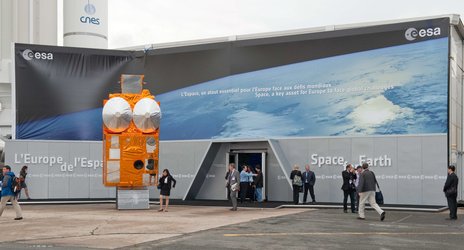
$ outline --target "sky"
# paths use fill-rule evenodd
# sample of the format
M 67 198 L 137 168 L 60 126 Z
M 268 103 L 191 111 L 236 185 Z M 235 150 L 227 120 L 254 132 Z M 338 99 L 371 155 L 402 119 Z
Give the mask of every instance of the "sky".
M 345 24 L 388 20 L 448 14 L 459 14 L 464 17 L 464 0 L 390 0 L 386 1 L 370 0 L 226 0 L 108 0 L 108 11 L 109 25 L 108 29 L 109 48 L 122 48 L 148 44 L 181 41 L 248 34 Z

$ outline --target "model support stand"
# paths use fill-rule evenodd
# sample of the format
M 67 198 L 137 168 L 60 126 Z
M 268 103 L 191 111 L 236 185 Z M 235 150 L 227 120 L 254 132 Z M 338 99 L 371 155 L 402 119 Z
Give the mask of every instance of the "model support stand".
M 150 209 L 149 198 L 149 191 L 148 187 L 132 188 L 121 187 L 117 187 L 117 198 L 116 205 L 118 210 L 142 209 Z

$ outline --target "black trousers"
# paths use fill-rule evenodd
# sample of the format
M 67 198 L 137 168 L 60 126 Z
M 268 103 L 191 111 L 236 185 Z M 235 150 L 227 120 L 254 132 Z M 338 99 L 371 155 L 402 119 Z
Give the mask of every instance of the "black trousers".
M 313 185 L 305 184 L 304 187 L 304 194 L 303 201 L 305 204 L 307 200 L 308 190 L 309 190 L 310 195 L 313 202 L 315 202 L 314 187 Z
M 447 200 L 450 213 L 450 218 L 453 219 L 457 219 L 457 195 L 458 194 L 447 197 Z
M 293 185 L 293 202 L 296 206 L 299 202 L 299 198 L 300 188 L 302 187 L 295 185 Z
M 359 205 L 360 197 L 358 192 L 355 192 L 356 196 L 356 211 L 360 210 L 359 209 Z
M 246 199 L 248 191 L 249 183 L 247 182 L 240 182 L 240 202 L 243 203 Z
M 349 195 L 350 197 L 350 203 L 352 212 L 355 212 L 355 194 L 354 190 L 350 189 L 346 190 L 342 190 L 344 191 L 343 208 L 346 212 L 347 208 L 347 199 Z

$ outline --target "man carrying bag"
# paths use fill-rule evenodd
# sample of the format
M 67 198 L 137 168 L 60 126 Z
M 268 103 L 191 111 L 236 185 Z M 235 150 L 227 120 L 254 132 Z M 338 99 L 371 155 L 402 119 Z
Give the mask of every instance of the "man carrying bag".
M 360 182 L 359 180 L 358 190 L 360 198 L 359 207 L 359 215 L 358 219 L 363 220 L 365 219 L 365 202 L 369 202 L 370 206 L 376 210 L 379 213 L 381 222 L 385 219 L 385 213 L 379 206 L 376 202 L 376 183 L 377 183 L 376 179 L 375 174 L 368 169 L 369 165 L 367 163 L 363 163 L 362 167 L 364 170 L 361 175 Z

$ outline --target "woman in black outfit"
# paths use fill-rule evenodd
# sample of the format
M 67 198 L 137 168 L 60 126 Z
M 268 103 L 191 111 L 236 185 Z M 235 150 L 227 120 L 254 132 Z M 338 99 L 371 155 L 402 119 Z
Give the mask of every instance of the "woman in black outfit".
M 157 212 L 168 212 L 169 199 L 171 188 L 175 188 L 176 182 L 176 181 L 170 174 L 170 173 L 168 169 L 164 169 L 162 175 L 162 176 L 159 180 L 160 198 L 160 208 Z M 165 207 L 163 210 L 163 198 L 165 198 Z
M 27 199 L 29 200 L 31 199 L 29 195 L 28 188 L 26 182 L 27 172 L 28 168 L 27 166 L 23 166 L 20 171 L 21 190 L 22 188 L 25 192 Z
M 298 165 L 295 165 L 292 172 L 291 171 L 290 179 L 292 180 L 293 192 L 293 201 L 296 206 L 299 202 L 299 196 L 300 190 L 302 187 L 302 178 L 301 180 L 302 174 L 300 170 Z

